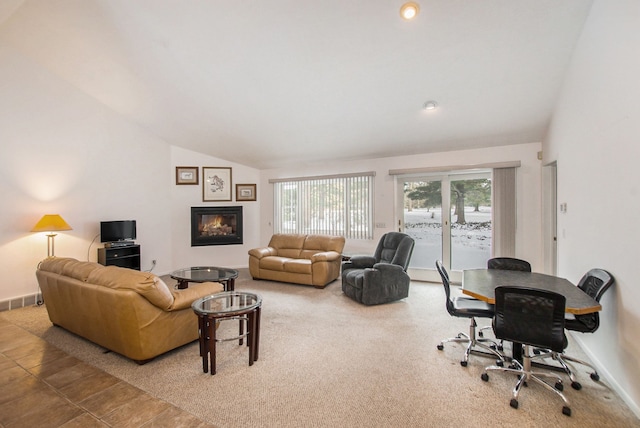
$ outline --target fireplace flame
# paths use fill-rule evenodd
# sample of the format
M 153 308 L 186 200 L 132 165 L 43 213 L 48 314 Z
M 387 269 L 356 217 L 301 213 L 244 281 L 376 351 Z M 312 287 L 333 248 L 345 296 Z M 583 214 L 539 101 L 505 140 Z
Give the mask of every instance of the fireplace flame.
M 233 234 L 233 227 L 224 223 L 225 219 L 224 216 L 211 216 L 212 218 L 203 225 L 201 236 L 210 236 L 229 235 Z

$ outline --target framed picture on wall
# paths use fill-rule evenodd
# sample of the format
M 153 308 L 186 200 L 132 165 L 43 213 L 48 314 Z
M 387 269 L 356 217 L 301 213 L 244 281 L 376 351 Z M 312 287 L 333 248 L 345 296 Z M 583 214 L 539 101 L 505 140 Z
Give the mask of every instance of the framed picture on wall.
M 203 167 L 202 169 L 203 202 L 213 201 L 232 201 L 232 168 L 228 167 Z
M 236 201 L 256 201 L 256 184 L 236 184 Z
M 176 169 L 176 185 L 199 185 L 199 171 L 198 167 L 184 166 L 177 166 Z

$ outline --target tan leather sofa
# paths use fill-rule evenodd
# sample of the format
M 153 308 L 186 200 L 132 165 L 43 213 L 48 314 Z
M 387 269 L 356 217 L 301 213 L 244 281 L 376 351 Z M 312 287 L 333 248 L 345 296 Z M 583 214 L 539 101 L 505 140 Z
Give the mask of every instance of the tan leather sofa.
M 322 288 L 340 276 L 341 254 L 345 244 L 345 237 L 335 236 L 292 234 L 274 234 L 267 247 L 251 249 L 249 253 L 249 268 L 251 276 L 255 279 L 262 279 L 315 286 Z
M 125 356 L 142 364 L 163 353 L 198 339 L 198 320 L 190 305 L 197 299 L 223 290 L 223 286 L 217 282 L 190 284 L 188 288 L 180 290 L 171 289 L 155 274 L 112 266 L 104 266 L 91 262 L 83 262 L 70 258 L 51 257 L 44 260 L 39 264 L 36 274 L 49 317 L 52 323 L 91 341 L 105 348 Z

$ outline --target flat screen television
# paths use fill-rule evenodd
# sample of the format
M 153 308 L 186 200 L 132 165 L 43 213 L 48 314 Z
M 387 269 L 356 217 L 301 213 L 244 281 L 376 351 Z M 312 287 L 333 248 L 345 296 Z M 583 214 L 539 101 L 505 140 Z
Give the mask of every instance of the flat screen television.
M 120 221 L 104 221 L 100 222 L 100 234 L 102 243 L 110 242 L 127 241 L 136 239 L 136 220 L 122 220 Z

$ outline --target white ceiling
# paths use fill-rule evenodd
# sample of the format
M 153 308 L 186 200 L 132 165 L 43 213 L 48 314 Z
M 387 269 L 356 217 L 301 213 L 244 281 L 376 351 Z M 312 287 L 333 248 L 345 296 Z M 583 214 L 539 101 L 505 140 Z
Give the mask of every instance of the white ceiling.
M 413 22 L 404 22 L 398 14 L 403 0 L 234 0 L 1 0 L 0 5 L 0 44 L 12 47 L 107 106 L 171 144 L 261 169 L 333 159 L 371 158 L 541 141 L 549 124 L 550 115 L 575 43 L 591 6 L 590 0 L 418 0 L 422 10 Z M 429 113 L 421 108 L 427 100 L 436 100 L 440 108 Z

